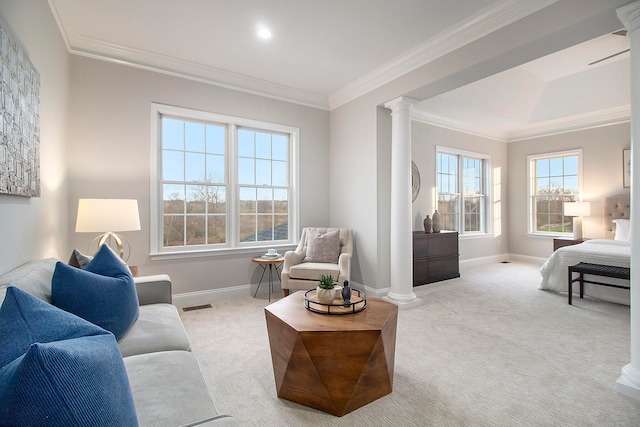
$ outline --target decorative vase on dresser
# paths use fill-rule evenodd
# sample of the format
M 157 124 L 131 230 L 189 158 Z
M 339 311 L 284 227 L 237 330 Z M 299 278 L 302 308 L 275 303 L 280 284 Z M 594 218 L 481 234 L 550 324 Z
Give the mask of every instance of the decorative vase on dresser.
M 428 216 L 430 215 L 426 215 L 425 219 L 423 220 L 424 230 L 425 228 L 425 233 L 432 233 L 432 219 Z
M 441 216 L 437 209 L 435 210 L 432 216 L 432 227 L 433 233 L 438 233 L 441 231 L 442 227 L 441 220 Z

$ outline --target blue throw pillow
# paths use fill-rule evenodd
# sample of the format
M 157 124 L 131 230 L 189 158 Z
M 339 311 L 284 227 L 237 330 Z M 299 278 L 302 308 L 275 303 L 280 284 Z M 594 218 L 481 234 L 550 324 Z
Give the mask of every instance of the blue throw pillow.
M 113 333 L 118 341 L 123 336 L 139 315 L 139 305 L 133 278 L 128 267 L 113 251 L 108 245 L 103 245 L 90 263 L 82 270 L 67 265 L 61 262 L 57 262 L 52 279 L 52 301 L 54 305 L 68 312 L 73 313 Z
M 15 359 L 27 352 L 31 344 L 35 342 L 46 343 L 61 340 L 76 338 L 91 335 L 109 334 L 105 330 L 74 315 L 59 309 L 11 285 L 7 290 L 5 298 L 0 310 L 0 369 Z
M 14 287 L 9 287 L 5 300 L 0 308 L 0 356 L 3 361 L 0 371 L 0 425 L 43 425 L 58 426 L 81 425 L 104 426 L 112 425 L 133 426 L 138 425 L 135 408 L 123 360 L 114 337 L 111 333 L 73 315 L 58 309 Z M 20 351 L 26 345 L 25 352 Z
M 112 333 L 47 343 L 33 343 L 25 354 L 12 362 L 0 371 L 0 418 L 5 425 L 96 426 L 137 426 L 137 418 L 128 379 L 120 352 Z

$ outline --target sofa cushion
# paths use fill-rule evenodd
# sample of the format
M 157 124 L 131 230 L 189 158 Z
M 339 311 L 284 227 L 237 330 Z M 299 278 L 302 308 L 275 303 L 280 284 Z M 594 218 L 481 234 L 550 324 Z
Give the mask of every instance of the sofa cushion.
M 118 341 L 118 345 L 123 356 L 170 350 L 190 350 L 190 341 L 178 313 L 176 307 L 170 304 L 152 304 L 150 305 L 140 306 L 140 313 L 138 318 L 124 336 Z
M 167 351 L 124 357 L 124 363 L 127 371 L 140 425 L 167 426 L 187 425 L 202 420 L 217 416 L 218 414 L 200 370 L 196 357 L 191 352 L 183 351 Z
M 337 263 L 340 252 L 340 239 L 339 230 L 330 231 L 323 234 L 319 233 L 317 230 L 311 229 L 307 233 L 307 240 L 306 255 L 303 262 L 330 263 Z
M 295 279 L 313 280 L 318 281 L 321 275 L 330 275 L 336 279 L 339 277 L 340 272 L 338 264 L 328 263 L 314 263 L 307 262 L 295 265 L 290 268 L 290 278 Z
M 0 312 L 0 350 L 2 361 L 0 372 L 0 419 L 3 425 L 136 425 L 137 419 L 127 375 L 114 336 L 110 333 L 74 315 L 58 309 L 14 287 L 9 287 Z
M 75 314 L 113 333 L 116 339 L 120 339 L 138 317 L 139 313 L 138 301 L 133 278 L 127 266 L 107 245 L 103 245 L 94 258 L 87 266 L 85 270 L 72 267 L 60 262 L 56 263 L 56 267 L 52 279 L 52 303 L 58 307 Z
M 105 330 L 74 315 L 59 309 L 15 287 L 8 287 L 4 302 L 0 308 L 0 369 L 27 352 L 33 342 L 45 343 L 82 337 L 84 336 L 108 334 Z
M 0 277 L 0 286 L 14 286 L 46 302 L 51 302 L 51 279 L 57 260 L 49 258 L 29 262 L 1 276 Z M 0 303 L 2 301 L 0 296 Z

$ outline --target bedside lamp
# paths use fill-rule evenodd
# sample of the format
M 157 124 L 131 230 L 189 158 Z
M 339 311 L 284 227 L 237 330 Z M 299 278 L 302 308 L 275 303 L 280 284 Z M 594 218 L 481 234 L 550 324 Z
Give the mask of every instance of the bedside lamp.
M 116 251 L 122 259 L 124 259 L 123 238 L 115 232 L 132 231 L 136 231 L 141 230 L 137 200 L 133 199 L 79 199 L 76 227 L 76 232 L 90 232 L 103 233 L 95 239 L 100 239 L 98 243 L 98 247 L 106 243 L 115 242 Z
M 590 216 L 590 202 L 567 202 L 563 204 L 564 216 L 569 216 L 573 217 L 573 238 L 576 240 L 580 240 L 583 238 L 582 227 L 582 217 L 586 216 Z

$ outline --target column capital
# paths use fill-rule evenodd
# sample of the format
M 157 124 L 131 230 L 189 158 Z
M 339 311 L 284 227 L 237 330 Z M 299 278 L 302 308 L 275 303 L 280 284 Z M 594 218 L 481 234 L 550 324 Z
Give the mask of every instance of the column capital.
M 402 110 L 410 110 L 414 105 L 418 103 L 418 101 L 408 97 L 403 96 L 396 98 L 386 102 L 383 107 L 390 109 L 394 112 Z
M 621 7 L 616 10 L 618 17 L 628 31 L 628 32 L 632 32 L 640 28 L 640 0 Z

